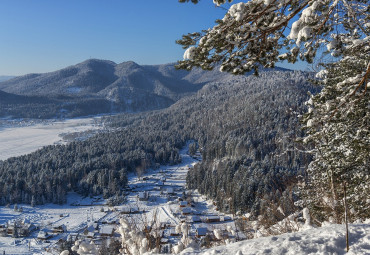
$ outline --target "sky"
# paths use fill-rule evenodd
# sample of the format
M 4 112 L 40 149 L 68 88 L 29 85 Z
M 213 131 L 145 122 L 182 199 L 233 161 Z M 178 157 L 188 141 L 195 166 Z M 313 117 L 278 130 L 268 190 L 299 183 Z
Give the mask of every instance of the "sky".
M 203 0 L 195 5 L 191 3 L 180 3 L 176 0 L 14 0 L 0 0 L 0 75 L 22 75 L 30 73 L 43 73 L 57 70 L 93 58 L 110 60 L 119 63 L 126 61 L 134 61 L 139 64 L 162 64 L 175 62 L 182 59 L 184 50 L 174 42 L 184 34 L 200 31 L 214 26 L 214 21 L 224 16 L 226 10 L 221 8 L 216 8 L 212 0 Z M 283 65 L 288 68 L 305 70 L 306 66 L 302 64 L 296 65 Z M 231 5 L 224 5 L 227 9 Z

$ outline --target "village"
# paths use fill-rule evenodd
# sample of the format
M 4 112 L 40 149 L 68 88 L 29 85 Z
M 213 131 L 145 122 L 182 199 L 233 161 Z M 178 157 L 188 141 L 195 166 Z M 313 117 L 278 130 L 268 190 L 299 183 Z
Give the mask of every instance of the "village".
M 120 241 L 120 235 L 117 230 L 120 224 L 121 217 L 136 227 L 138 231 L 151 231 L 155 235 L 160 237 L 161 252 L 169 254 L 181 238 L 181 234 L 178 229 L 179 225 L 186 223 L 188 227 L 188 233 L 200 246 L 207 247 L 212 242 L 222 243 L 226 240 L 239 240 L 244 238 L 243 234 L 238 232 L 232 217 L 218 212 L 216 206 L 193 190 L 186 190 L 186 172 L 201 159 L 199 154 L 193 157 L 188 156 L 185 148 L 182 152 L 182 163 L 175 166 L 163 166 L 158 170 L 149 170 L 141 176 L 133 174 L 129 176 L 129 185 L 126 191 L 126 201 L 122 205 L 114 206 L 108 205 L 107 201 L 100 197 L 82 198 L 76 194 L 69 195 L 67 205 L 48 205 L 32 207 L 28 205 L 16 205 L 0 208 L 0 253 L 7 254 L 57 254 L 62 248 L 72 244 L 77 240 L 93 242 L 97 247 Z

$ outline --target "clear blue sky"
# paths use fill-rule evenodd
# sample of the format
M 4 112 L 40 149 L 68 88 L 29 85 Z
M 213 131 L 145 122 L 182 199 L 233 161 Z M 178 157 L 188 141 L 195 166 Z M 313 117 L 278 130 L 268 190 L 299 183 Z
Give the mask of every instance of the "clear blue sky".
M 160 64 L 172 62 L 182 59 L 183 51 L 180 45 L 175 44 L 175 40 L 180 39 L 183 34 L 213 27 L 215 19 L 223 17 L 225 10 L 215 7 L 212 0 L 203 0 L 196 5 L 190 3 L 182 4 L 175 0 L 0 0 L 0 75 L 21 75 L 29 73 L 40 73 L 54 71 L 83 61 L 90 58 L 107 59 L 118 63 L 131 60 L 141 64 Z M 298 65 L 294 69 L 305 69 L 304 65 Z

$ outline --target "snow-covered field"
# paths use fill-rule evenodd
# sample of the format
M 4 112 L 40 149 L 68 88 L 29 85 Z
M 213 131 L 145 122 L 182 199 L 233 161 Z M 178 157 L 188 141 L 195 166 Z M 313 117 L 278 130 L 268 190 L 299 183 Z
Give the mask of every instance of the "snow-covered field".
M 24 155 L 32 152 L 44 146 L 64 142 L 60 135 L 65 134 L 102 128 L 98 123 L 98 118 L 82 118 L 80 119 L 70 119 L 63 121 L 47 121 L 39 123 L 25 122 L 20 121 L 18 122 L 13 121 L 9 122 L 2 121 L 0 127 L 0 160 L 4 160 L 10 157 Z
M 339 255 L 343 254 L 354 255 L 370 255 L 370 224 L 351 224 L 349 228 L 349 239 L 350 243 L 349 252 L 346 252 L 345 229 L 345 225 L 331 225 L 319 228 L 314 228 L 300 232 L 283 234 L 276 236 L 264 237 L 238 242 L 201 251 L 195 251 L 191 249 L 185 250 L 180 254 L 185 255 L 193 255 L 197 254 L 208 255 L 218 254 L 239 255 L 255 255 L 262 254 L 285 255 L 304 255 L 309 254 L 332 255 Z

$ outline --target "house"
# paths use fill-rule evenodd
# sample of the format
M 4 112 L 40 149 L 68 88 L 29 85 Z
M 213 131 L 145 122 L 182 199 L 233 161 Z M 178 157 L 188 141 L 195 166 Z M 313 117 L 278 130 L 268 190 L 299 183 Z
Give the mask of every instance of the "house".
M 187 207 L 188 203 L 187 201 L 180 201 L 179 206 L 182 207 Z
M 188 219 L 189 224 L 190 223 L 194 223 L 201 222 L 201 218 L 199 216 L 193 215 L 195 216 L 189 216 Z
M 230 221 L 233 219 L 229 216 L 223 216 L 222 220 L 225 221 Z
M 169 243 L 169 239 L 167 238 L 161 238 L 160 242 L 162 245 L 165 244 Z
M 199 227 L 201 228 L 197 228 L 196 231 L 196 237 L 198 237 L 198 238 L 203 236 L 207 236 L 206 235 L 208 231 L 208 229 L 204 227 Z
M 100 230 L 101 237 L 102 236 L 113 236 L 114 232 L 114 226 L 112 225 L 104 225 L 106 226 L 102 226 Z
M 149 192 L 147 191 L 142 191 L 144 192 L 139 192 L 138 197 L 140 202 L 141 201 L 147 201 L 149 198 Z
M 48 230 L 40 230 L 37 236 L 37 239 L 42 240 L 46 240 L 51 238 L 53 236 L 51 235 L 46 231 Z
M 93 236 L 94 238 L 94 234 L 92 233 L 94 233 L 96 229 L 94 225 L 92 225 L 88 226 L 87 228 L 85 228 L 84 232 L 83 232 L 85 236 L 89 237 Z M 96 224 L 95 222 L 94 224 Z
M 167 194 L 170 195 L 175 195 L 174 188 L 170 187 L 168 188 L 167 189 Z
M 192 213 L 192 209 L 190 207 L 186 207 L 182 209 L 182 215 L 188 215 Z
M 205 222 L 208 223 L 216 222 L 220 222 L 220 217 L 218 216 L 209 216 L 205 218 Z
M 67 231 L 67 229 L 65 225 L 64 224 L 57 226 L 53 227 L 52 232 L 55 233 L 63 233 Z

